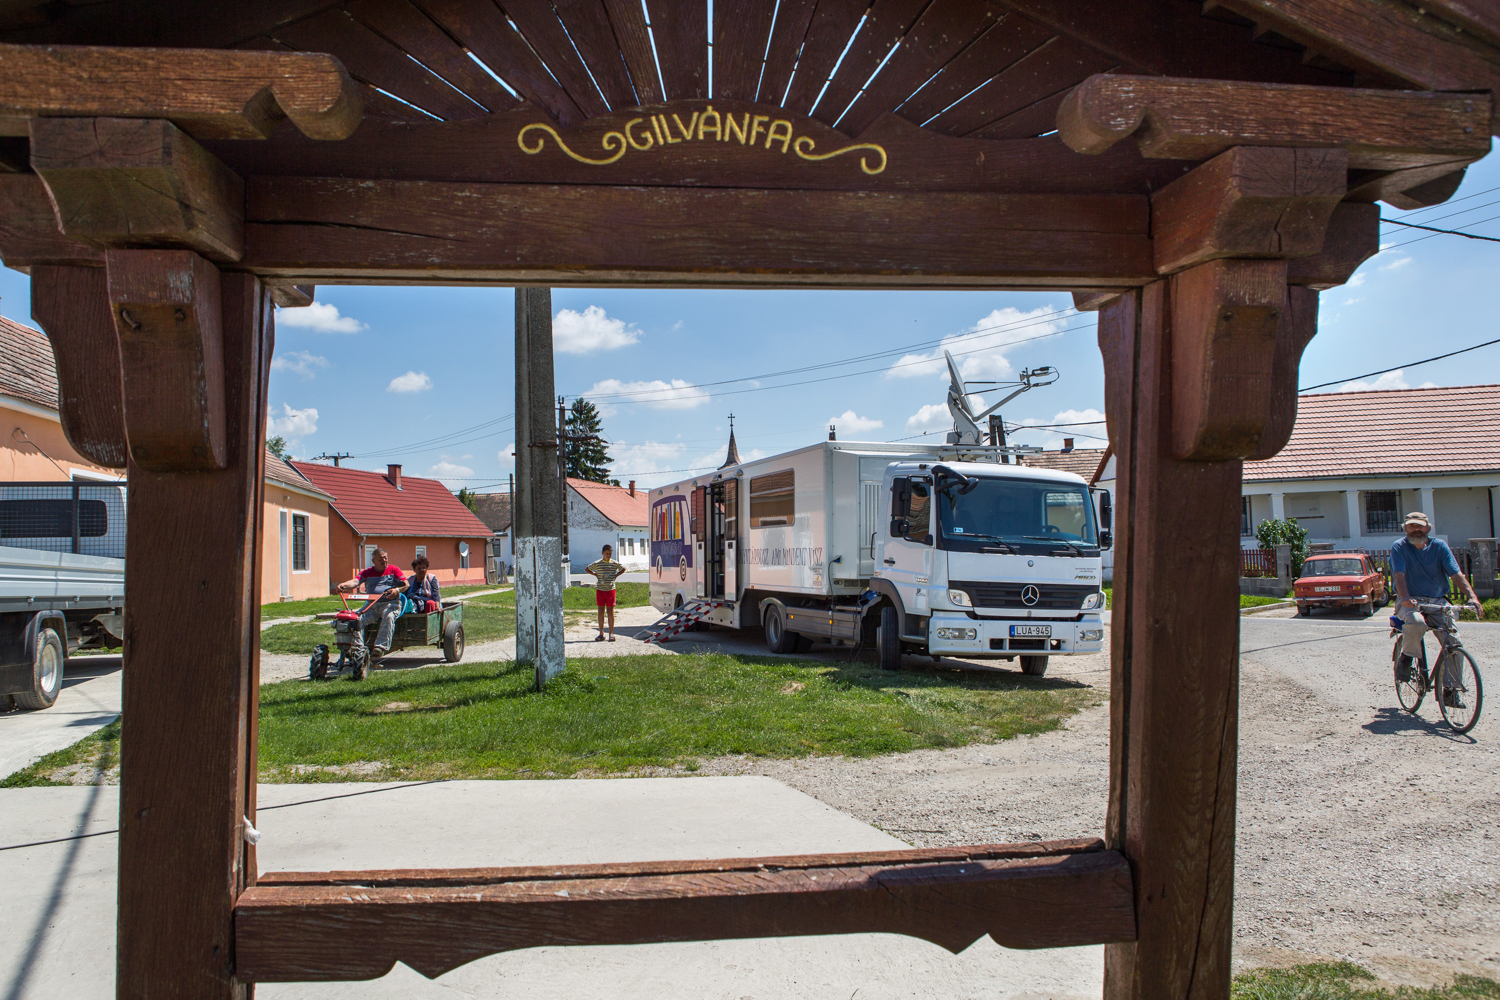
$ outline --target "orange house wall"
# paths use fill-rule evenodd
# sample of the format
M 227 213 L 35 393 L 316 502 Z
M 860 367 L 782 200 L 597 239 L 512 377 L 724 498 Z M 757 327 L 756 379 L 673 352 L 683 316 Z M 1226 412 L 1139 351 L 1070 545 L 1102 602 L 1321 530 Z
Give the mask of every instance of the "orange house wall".
M 262 576 L 261 599 L 262 605 L 280 601 L 285 596 L 294 601 L 326 596 L 329 592 L 328 581 L 330 575 L 328 538 L 330 516 L 327 502 L 287 490 L 273 480 L 266 480 L 261 540 Z M 289 573 L 289 595 L 281 595 L 280 583 L 281 547 L 279 520 L 282 509 L 288 512 L 288 548 L 290 547 L 291 513 L 304 513 L 308 515 L 308 571 Z

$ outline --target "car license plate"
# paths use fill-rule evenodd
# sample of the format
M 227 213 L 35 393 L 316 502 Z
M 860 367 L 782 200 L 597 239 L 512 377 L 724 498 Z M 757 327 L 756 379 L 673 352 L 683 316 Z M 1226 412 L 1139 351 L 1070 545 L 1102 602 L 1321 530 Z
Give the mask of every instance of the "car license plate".
M 1051 637 L 1052 629 L 1050 625 L 1011 625 L 1009 634 L 1014 637 L 1024 636 L 1031 637 Z
M 1338 592 L 1341 588 L 1337 586 L 1320 586 L 1315 588 L 1316 592 L 1321 593 Z

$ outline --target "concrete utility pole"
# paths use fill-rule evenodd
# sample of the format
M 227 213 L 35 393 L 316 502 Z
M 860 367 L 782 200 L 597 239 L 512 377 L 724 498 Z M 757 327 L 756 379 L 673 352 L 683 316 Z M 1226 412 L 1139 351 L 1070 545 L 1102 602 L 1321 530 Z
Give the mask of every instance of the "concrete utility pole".
M 514 537 L 517 661 L 534 665 L 537 690 L 564 668 L 561 562 L 562 554 L 562 520 L 557 425 L 553 410 L 554 394 L 551 297 L 549 288 L 517 288 L 515 329 L 516 441 L 516 477 L 518 490 L 514 497 L 513 525 Z

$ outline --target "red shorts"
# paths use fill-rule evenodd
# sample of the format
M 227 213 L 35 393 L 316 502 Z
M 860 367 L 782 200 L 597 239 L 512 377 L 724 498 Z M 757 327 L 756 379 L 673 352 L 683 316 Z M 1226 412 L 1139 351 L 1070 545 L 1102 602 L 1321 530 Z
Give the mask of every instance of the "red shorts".
M 616 590 L 613 589 L 609 590 L 596 590 L 596 605 L 601 608 L 607 607 L 614 608 L 616 601 Z

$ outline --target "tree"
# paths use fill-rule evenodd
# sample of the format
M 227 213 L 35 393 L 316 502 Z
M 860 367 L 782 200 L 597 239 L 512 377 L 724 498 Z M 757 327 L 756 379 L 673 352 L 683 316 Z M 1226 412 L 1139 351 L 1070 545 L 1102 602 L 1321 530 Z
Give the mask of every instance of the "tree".
M 619 481 L 608 477 L 609 467 L 612 461 L 602 434 L 602 422 L 597 407 L 587 399 L 578 398 L 568 412 L 566 429 L 568 435 L 566 467 L 568 477 L 619 486 Z
M 475 493 L 466 487 L 462 487 L 456 497 L 468 508 L 472 511 L 475 511 L 476 502 L 475 499 Z
M 278 435 L 269 439 L 266 443 L 266 447 L 271 453 L 284 460 L 287 460 L 287 444 L 283 436 Z
M 1293 577 L 1300 576 L 1302 565 L 1309 551 L 1307 540 L 1307 531 L 1296 520 L 1269 518 L 1257 525 L 1255 535 L 1262 548 L 1273 549 L 1279 544 L 1291 544 L 1292 572 Z

